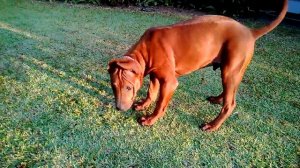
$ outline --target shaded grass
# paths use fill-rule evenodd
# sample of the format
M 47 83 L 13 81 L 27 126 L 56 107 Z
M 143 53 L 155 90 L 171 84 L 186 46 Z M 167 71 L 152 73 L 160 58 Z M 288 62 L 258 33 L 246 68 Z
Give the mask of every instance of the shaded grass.
M 1 0 L 0 15 L 0 166 L 52 166 L 63 167 L 67 166 L 144 167 L 212 167 L 220 166 L 229 167 L 262 167 L 277 166 L 297 167 L 299 163 L 299 141 L 300 135 L 299 126 L 300 90 L 299 86 L 300 40 L 300 29 L 282 25 L 272 32 L 258 41 L 255 55 L 238 92 L 238 105 L 234 113 L 227 121 L 220 130 L 214 133 L 199 132 L 198 125 L 213 119 L 219 112 L 220 106 L 212 105 L 205 101 L 206 96 L 218 94 L 221 90 L 219 71 L 214 72 L 210 67 L 182 78 L 166 116 L 150 128 L 142 127 L 135 121 L 140 114 L 130 111 L 121 114 L 114 109 L 112 92 L 109 85 L 109 77 L 106 71 L 108 61 L 112 58 L 120 56 L 138 39 L 145 29 L 154 26 L 173 23 L 184 18 L 176 14 L 166 15 L 118 9 L 71 6 L 65 4 Z M 249 26 L 266 24 L 256 21 L 246 21 Z M 145 86 L 139 97 L 145 96 Z M 151 112 L 152 108 L 145 112 Z

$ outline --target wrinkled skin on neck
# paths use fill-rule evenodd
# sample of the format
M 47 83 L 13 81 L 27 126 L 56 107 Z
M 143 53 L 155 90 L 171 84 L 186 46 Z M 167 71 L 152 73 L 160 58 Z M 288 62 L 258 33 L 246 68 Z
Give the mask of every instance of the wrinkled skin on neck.
M 126 61 L 128 62 L 120 62 L 119 60 L 115 60 L 115 61 L 110 63 L 109 66 L 109 70 L 110 76 L 111 86 L 113 90 L 115 98 L 116 107 L 118 110 L 125 111 L 129 109 L 132 105 L 135 99 L 137 92 L 141 87 L 142 84 L 141 75 L 142 74 L 138 73 L 136 69 L 134 69 L 130 68 L 138 65 L 130 65 L 129 67 L 124 65 L 125 64 L 133 64 L 131 59 Z

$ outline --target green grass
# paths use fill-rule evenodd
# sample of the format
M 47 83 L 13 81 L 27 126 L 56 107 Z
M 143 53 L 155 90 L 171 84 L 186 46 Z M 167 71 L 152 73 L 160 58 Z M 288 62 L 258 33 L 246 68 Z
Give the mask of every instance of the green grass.
M 237 95 L 238 105 L 233 114 L 217 132 L 211 133 L 202 132 L 197 128 L 200 124 L 212 120 L 220 111 L 221 106 L 209 104 L 204 98 L 221 93 L 220 71 L 214 71 L 210 68 L 204 69 L 182 78 L 165 117 L 157 122 L 153 127 L 142 127 L 135 120 L 142 114 L 131 111 L 122 113 L 115 110 L 113 97 L 106 68 L 109 60 L 122 54 L 140 37 L 144 30 L 152 26 L 169 24 L 189 17 L 175 14 L 146 13 L 115 8 L 115 9 L 84 6 L 73 6 L 56 3 L 51 4 L 34 1 L 20 1 L 0 0 L 0 163 L 1 167 L 12 166 L 49 166 L 64 167 L 68 166 L 131 167 L 293 167 L 299 166 L 300 148 L 300 96 L 300 28 L 281 25 L 274 31 L 258 41 L 254 58 L 248 69 Z M 247 25 L 254 26 L 267 24 L 257 21 L 246 21 Z M 146 86 L 139 95 L 139 99 L 145 95 Z M 153 110 L 152 106 L 146 113 Z

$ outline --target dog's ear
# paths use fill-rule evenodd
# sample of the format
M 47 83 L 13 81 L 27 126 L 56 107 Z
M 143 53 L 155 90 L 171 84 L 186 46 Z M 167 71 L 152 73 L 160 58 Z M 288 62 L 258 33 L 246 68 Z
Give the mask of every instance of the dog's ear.
M 108 71 L 111 72 L 117 67 L 119 67 L 126 70 L 129 70 L 136 74 L 141 74 L 142 72 L 142 71 L 141 67 L 137 61 L 129 57 L 125 57 L 121 58 L 115 59 L 109 62 L 109 66 Z
M 111 60 L 108 64 L 108 72 L 112 74 L 115 69 L 117 65 L 117 61 L 119 60 L 116 59 Z

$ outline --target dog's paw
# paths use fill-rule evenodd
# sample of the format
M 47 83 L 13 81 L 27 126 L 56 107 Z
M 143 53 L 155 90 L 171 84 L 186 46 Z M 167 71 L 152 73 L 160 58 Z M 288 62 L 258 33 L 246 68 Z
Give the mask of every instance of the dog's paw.
M 143 126 L 151 126 L 155 123 L 157 119 L 150 117 L 141 117 L 138 122 Z
M 203 131 L 208 132 L 212 132 L 218 130 L 220 126 L 215 125 L 213 124 L 208 123 L 200 125 L 200 129 Z
M 133 109 L 136 111 L 141 111 L 146 109 L 146 107 L 142 105 L 138 104 L 134 104 Z
M 150 103 L 147 102 L 149 101 L 141 101 L 143 102 L 138 102 L 133 105 L 133 109 L 137 111 L 141 111 L 147 109 L 149 107 Z

